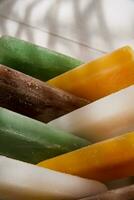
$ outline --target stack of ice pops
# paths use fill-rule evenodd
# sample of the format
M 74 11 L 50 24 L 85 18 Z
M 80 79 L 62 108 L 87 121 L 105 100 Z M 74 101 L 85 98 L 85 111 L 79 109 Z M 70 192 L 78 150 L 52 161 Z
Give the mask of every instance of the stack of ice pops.
M 35 45 L 28 42 L 7 36 L 0 37 L 0 199 L 5 200 L 74 200 L 79 199 L 87 200 L 127 200 L 134 199 L 134 187 L 133 183 L 126 187 L 109 190 L 106 185 L 113 181 L 134 176 L 134 67 L 134 51 L 130 47 L 126 46 L 93 61 L 86 63 L 76 59 Z

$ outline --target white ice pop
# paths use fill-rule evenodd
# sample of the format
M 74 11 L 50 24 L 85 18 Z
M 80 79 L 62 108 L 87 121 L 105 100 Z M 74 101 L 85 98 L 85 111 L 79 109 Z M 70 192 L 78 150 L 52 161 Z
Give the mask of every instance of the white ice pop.
M 5 200 L 42 200 L 73 200 L 102 192 L 107 190 L 106 186 L 98 181 L 90 180 L 70 175 L 43 168 L 30 164 L 15 160 L 2 156 L 0 156 L 0 199 Z
M 92 142 L 96 142 L 105 139 L 120 135 L 124 133 L 134 131 L 134 85 L 132 85 L 132 86 L 110 95 L 85 106 L 70 113 L 50 122 L 49 121 L 49 125 L 80 136 L 88 139 Z

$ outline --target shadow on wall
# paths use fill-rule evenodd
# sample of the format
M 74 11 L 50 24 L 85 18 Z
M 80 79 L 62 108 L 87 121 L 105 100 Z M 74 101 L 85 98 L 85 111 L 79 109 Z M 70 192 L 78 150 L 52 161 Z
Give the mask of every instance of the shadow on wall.
M 111 49 L 113 48 L 112 43 L 111 37 L 110 36 L 110 32 L 108 29 L 106 21 L 104 16 L 103 9 L 102 1 L 94 0 L 91 1 L 90 0 L 86 7 L 81 13 L 80 6 L 81 8 L 80 1 L 74 1 L 72 2 L 73 4 L 74 15 L 76 30 L 78 30 L 78 41 L 84 40 L 83 39 L 84 36 L 85 38 L 88 33 L 88 44 L 90 44 L 90 40 L 92 40 L 93 35 L 98 35 L 104 41 L 108 41 L 107 44 L 108 48 Z M 92 24 L 90 27 L 89 25 L 92 19 L 92 16 L 96 16 L 97 22 L 97 27 L 98 25 L 97 31 L 94 31 L 94 29 L 92 33 Z M 79 25 L 81 24 L 81 28 L 78 27 L 80 27 Z
M 51 33 L 55 32 L 56 34 L 61 36 L 61 37 L 64 37 L 64 32 L 62 36 L 59 34 L 58 29 L 61 23 L 59 23 L 59 17 L 60 9 L 62 9 L 64 4 L 70 4 L 70 11 L 72 7 L 72 11 L 73 15 L 71 20 L 75 23 L 71 23 L 74 25 L 74 29 L 76 33 L 76 41 L 77 41 L 84 46 L 86 46 L 92 48 L 89 44 L 90 44 L 90 40 L 92 39 L 93 35 L 98 35 L 103 41 L 107 41 L 107 45 L 109 49 L 113 48 L 112 44 L 112 40 L 110 36 L 110 32 L 107 25 L 104 15 L 103 6 L 102 1 L 94 0 L 92 0 L 88 1 L 87 5 L 83 11 L 81 9 L 81 5 L 82 1 L 80 0 L 67 0 L 69 1 L 63 0 L 55 0 L 50 6 L 47 12 L 44 17 L 44 22 L 48 21 L 49 22 L 48 27 L 48 31 Z M 92 21 L 92 16 L 96 15 L 97 21 L 97 31 L 93 32 L 91 31 L 92 29 L 92 24 L 90 28 L 89 26 L 91 19 Z M 48 42 L 49 45 L 55 45 L 58 41 L 49 39 Z M 88 37 L 88 44 L 86 45 L 85 43 L 81 42 L 87 35 Z M 67 24 L 62 24 L 63 28 Z M 68 25 L 68 32 L 70 28 Z M 98 50 L 99 49 L 95 48 L 92 49 Z M 66 6 L 63 7 L 66 8 Z M 44 25 L 45 27 L 45 22 Z
M 35 0 L 30 2 L 25 11 L 25 14 L 23 20 L 22 20 L 24 24 L 28 24 L 30 18 L 32 13 L 32 11 L 37 5 L 37 4 L 41 3 L 42 0 Z M 19 38 L 23 32 L 26 32 L 27 36 L 27 39 L 31 41 L 34 41 L 34 36 L 32 30 L 33 29 L 30 29 L 26 30 L 24 25 L 23 27 L 21 23 L 19 23 L 16 32 L 14 36 Z M 6 0 L 1 0 L 3 1 L 0 0 L 1 5 L 3 3 L 4 3 L 6 8 L 7 13 L 8 11 L 8 16 L 10 16 L 10 15 L 13 11 L 13 9 L 16 5 L 17 4 L 17 0 L 8 1 Z M 0 29 L 2 29 L 2 32 L 8 32 L 6 23 L 1 23 L 0 25 Z M 19 18 L 19 12 L 14 12 L 14 16 L 16 20 L 17 22 Z M 7 7 L 6 5 L 7 2 Z M 6 14 L 5 15 L 6 17 Z
M 50 37 L 48 39 L 48 46 L 54 48 L 58 41 L 58 37 L 51 37 L 51 33 L 53 35 L 57 35 L 64 38 L 64 32 L 62 36 L 59 32 L 59 26 L 65 26 L 65 31 L 69 31 L 70 27 L 70 25 L 63 24 L 59 23 L 59 17 L 60 11 L 64 6 L 64 10 L 66 8 L 66 4 L 70 9 L 72 14 L 72 19 L 73 23 L 72 23 L 76 37 L 76 41 L 77 41 L 83 45 L 91 48 L 90 43 L 93 37 L 98 35 L 101 39 L 103 41 L 107 41 L 107 45 L 109 49 L 112 49 L 112 42 L 110 34 L 104 15 L 103 6 L 102 1 L 94 0 L 89 0 L 84 8 L 85 9 L 81 9 L 82 0 L 67 0 L 69 1 L 63 0 L 50 0 L 49 6 L 46 12 L 44 12 L 44 20 L 43 24 L 44 30 L 47 22 L 47 30 L 50 34 L 49 33 Z M 40 0 L 30 0 L 26 9 L 25 12 L 22 22 L 26 24 L 30 24 L 30 20 L 32 16 L 33 17 L 32 13 L 36 8 L 39 4 L 43 6 L 45 5 L 44 1 Z M 13 11 L 14 17 L 16 20 L 16 22 L 19 17 L 19 14 L 18 9 L 16 12 L 13 8 L 18 4 L 18 0 L 11 0 L 13 1 L 6 0 L 2 0 L 1 2 L 0 0 L 1 5 L 4 4 L 8 13 L 8 17 Z M 26 31 L 24 26 L 20 24 L 17 29 L 15 35 L 17 37 L 18 37 L 23 33 Z M 95 16 L 97 21 L 97 27 L 92 30 L 92 23 L 90 27 L 90 24 L 93 16 Z M 34 41 L 34 37 L 32 31 L 28 30 L 26 34 L 27 34 L 28 39 Z M 5 23 L 0 25 L 0 29 L 5 30 L 6 33 L 6 25 Z M 82 42 L 85 37 L 88 42 L 83 44 L 83 42 Z M 6 12 L 5 15 L 6 17 Z M 69 47 L 64 47 L 67 48 Z

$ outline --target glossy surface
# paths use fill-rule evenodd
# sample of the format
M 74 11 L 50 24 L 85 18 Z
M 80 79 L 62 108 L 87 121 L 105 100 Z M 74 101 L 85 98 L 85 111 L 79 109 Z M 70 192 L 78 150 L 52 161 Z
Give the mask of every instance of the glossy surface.
M 87 145 L 89 144 L 89 142 L 85 140 L 81 139 L 77 137 L 56 129 L 54 129 L 43 123 L 24 116 L 10 111 L 3 108 L 0 108 L 0 155 L 4 155 L 13 158 L 31 163 L 37 163 L 44 159 L 45 159 L 71 151 Z
M 25 115 L 44 122 L 47 122 L 74 110 L 87 104 L 88 102 L 89 101 L 74 96 L 61 90 L 50 86 L 43 82 L 22 73 L 2 65 L 0 65 L 0 106 L 11 110 Z
M 98 143 L 80 149 L 48 160 L 43 162 L 39 163 L 39 166 L 45 167 L 51 169 L 67 173 L 74 175 L 77 175 L 82 177 L 89 178 L 106 182 L 112 180 L 123 178 L 134 175 L 134 140 L 134 132 L 130 132 L 132 133 L 125 134 L 121 136 Z
M 73 200 L 84 197 L 88 195 L 94 195 L 107 190 L 105 185 L 99 182 L 91 180 L 84 179 L 79 177 L 69 175 L 53 171 L 48 169 L 44 169 L 33 165 L 15 160 L 0 156 L 0 199 L 21 200 Z
M 59 53 L 50 50 L 33 44 L 19 39 L 7 36 L 4 36 L 0 38 L 0 63 L 8 66 L 25 73 L 34 77 L 42 80 L 45 81 L 62 73 L 74 68 L 75 67 L 83 63 L 83 62 L 78 60 Z
M 131 48 L 126 46 L 113 52 L 109 54 L 99 58 L 91 62 L 82 65 L 76 68 L 56 77 L 48 81 L 49 85 L 55 86 L 76 95 L 77 96 L 85 98 L 91 100 L 89 101 L 94 101 L 100 98 L 108 95 L 119 90 L 134 84 L 134 52 Z
M 134 130 L 134 85 L 115 93 L 103 98 L 99 99 L 99 100 L 65 115 L 50 122 L 48 123 L 52 126 L 76 135 L 86 138 L 92 142 L 95 142 L 114 137 Z

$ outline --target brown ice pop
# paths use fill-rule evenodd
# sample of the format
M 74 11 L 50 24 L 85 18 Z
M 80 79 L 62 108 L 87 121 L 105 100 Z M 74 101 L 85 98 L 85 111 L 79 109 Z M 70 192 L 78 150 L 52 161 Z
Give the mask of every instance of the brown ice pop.
M 7 67 L 2 65 L 0 65 L 0 106 L 11 110 L 39 120 L 45 122 L 47 122 L 72 111 L 85 105 L 89 103 L 87 100 L 80 98 L 56 88 L 50 86 L 43 82 L 39 80 Z
M 111 190 L 105 193 L 103 193 L 93 197 L 88 197 L 80 200 L 134 200 L 134 185 L 130 185 L 130 186 L 125 187 L 113 190 Z

